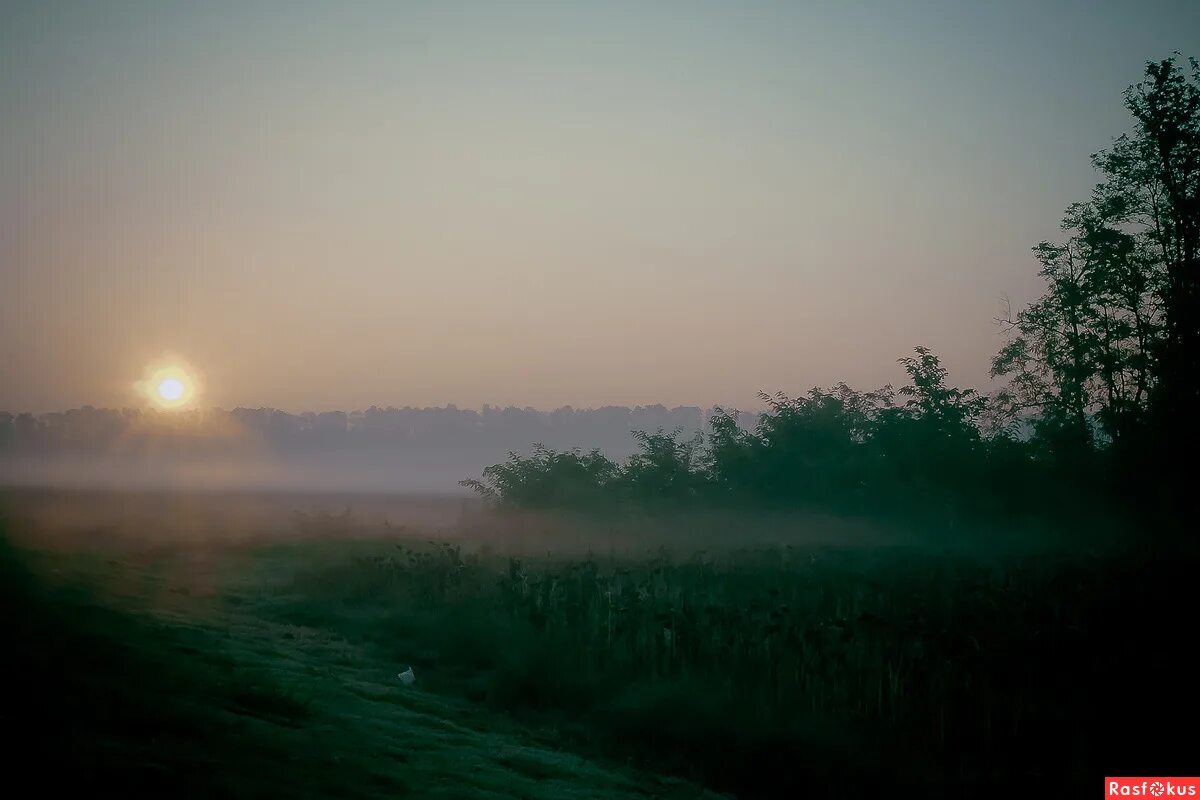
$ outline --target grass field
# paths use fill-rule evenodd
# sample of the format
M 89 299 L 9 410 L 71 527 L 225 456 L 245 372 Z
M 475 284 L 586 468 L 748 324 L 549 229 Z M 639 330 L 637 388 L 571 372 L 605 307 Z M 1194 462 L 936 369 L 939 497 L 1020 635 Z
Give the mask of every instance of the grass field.
M 1187 637 L 1195 559 L 1179 548 L 1167 554 L 1113 541 L 1032 546 L 1025 540 L 926 539 L 818 520 L 709 521 L 707 529 L 677 520 L 644 522 L 636 528 L 533 518 L 500 520 L 442 505 L 340 512 L 290 498 L 246 512 L 246 501 L 7 496 L 2 612 L 15 656 L 6 663 L 5 728 L 22 731 L 14 763 L 45 786 L 120 787 L 128 793 L 219 796 L 674 797 L 875 796 L 903 785 L 939 797 L 1097 787 L 1104 774 L 1183 774 L 1190 744 L 1156 721 L 1195 713 L 1198 693 L 1179 643 Z M 411 665 L 418 683 L 404 687 L 396 675 Z

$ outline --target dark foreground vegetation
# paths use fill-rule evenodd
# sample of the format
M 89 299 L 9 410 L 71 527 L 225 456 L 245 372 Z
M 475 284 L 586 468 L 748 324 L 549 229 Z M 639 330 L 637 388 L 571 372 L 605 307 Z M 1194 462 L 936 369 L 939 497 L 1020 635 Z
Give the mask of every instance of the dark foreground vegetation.
M 450 693 L 440 695 L 399 685 L 393 650 L 376 646 L 384 628 L 367 638 L 331 625 L 301 626 L 285 619 L 297 600 L 293 575 L 354 560 L 365 544 L 345 540 L 339 523 L 291 527 L 286 516 L 253 530 L 215 510 L 231 497 L 214 498 L 215 527 L 180 537 L 135 527 L 31 521 L 24 501 L 0 493 L 0 617 L 7 645 L 0 669 L 5 695 L 0 717 L 6 731 L 5 770 L 12 787 L 35 787 L 40 795 L 146 797 L 551 798 L 706 797 L 700 787 L 614 765 L 602 766 L 564 749 L 548 732 L 518 725 Z M 339 599 L 322 592 L 304 595 L 336 617 L 344 609 Z M 86 496 L 89 506 L 128 505 L 128 498 Z M 273 546 L 281 534 L 298 545 Z M 392 545 L 375 542 L 367 548 L 386 552 Z
M 1173 615 L 1195 562 L 1130 555 L 952 555 L 924 549 L 786 546 L 715 554 L 519 559 L 465 554 L 457 544 L 440 546 L 379 548 L 353 561 L 301 570 L 293 582 L 294 600 L 279 611 L 298 624 L 331 627 L 351 639 L 372 641 L 393 661 L 411 660 L 433 690 L 466 696 L 534 724 L 555 725 L 569 747 L 680 776 L 743 797 L 872 797 L 905 785 L 927 796 L 980 796 L 1032 786 L 1082 791 L 1108 771 L 1182 767 L 1190 756 L 1184 737 L 1146 723 L 1147 709 L 1199 710 L 1189 669 L 1168 644 L 1179 629 Z
M 704 535 L 703 551 L 679 543 L 698 538 L 690 522 L 659 517 L 638 530 L 577 519 L 483 517 L 438 530 L 383 525 L 352 512 L 277 518 L 253 529 L 213 517 L 213 530 L 176 538 L 108 525 L 47 527 L 16 515 L 11 530 L 28 550 L 5 552 L 3 620 L 13 649 L 6 665 L 4 723 L 22 733 L 14 762 L 50 786 L 105 786 L 128 795 L 506 797 L 697 797 L 706 789 L 746 797 L 876 797 L 901 785 L 929 797 L 997 796 L 1018 791 L 1084 793 L 1105 774 L 1179 773 L 1192 757 L 1191 739 L 1163 720 L 1192 718 L 1200 709 L 1198 690 L 1179 647 L 1197 559 L 1192 549 L 1144 549 L 1129 540 L 1082 549 L 1076 541 L 933 538 L 867 529 L 825 531 L 823 521 L 775 517 Z M 418 683 L 404 687 L 396 675 L 411 665 Z M 537 530 L 519 546 L 511 531 Z
M 6 694 L 0 718 L 8 735 L 6 769 L 15 786 L 37 786 L 39 793 L 81 792 L 126 793 L 141 796 L 266 795 L 276 781 L 259 770 L 262 764 L 289 760 L 282 742 L 248 735 L 239 715 L 263 716 L 290 727 L 311 717 L 310 707 L 284 691 L 264 674 L 257 674 L 222 655 L 218 642 L 185 625 L 170 629 L 144 617 L 123 613 L 98 600 L 95 592 L 112 588 L 84 585 L 50 586 L 46 577 L 29 571 L 26 554 L 14 550 L 5 538 L 0 538 L 0 621 L 8 641 L 1 676 Z M 320 763 L 309 760 L 296 768 L 315 771 L 307 777 L 321 782 Z M 0 520 L 0 536 L 7 536 L 6 526 Z

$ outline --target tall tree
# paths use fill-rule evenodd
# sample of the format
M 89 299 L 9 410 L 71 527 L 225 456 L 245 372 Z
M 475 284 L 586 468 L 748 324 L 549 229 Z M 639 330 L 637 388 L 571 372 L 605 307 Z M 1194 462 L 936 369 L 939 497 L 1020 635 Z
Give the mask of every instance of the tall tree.
M 1012 335 L 993 361 L 992 376 L 1009 376 L 1010 384 L 999 396 L 1011 414 L 1036 407 L 1041 413 L 1042 430 L 1055 429 L 1059 442 L 1090 443 L 1096 422 L 1109 440 L 1120 441 L 1146 433 L 1145 422 L 1155 421 L 1158 439 L 1195 442 L 1200 400 L 1200 264 L 1200 65 L 1189 59 L 1190 73 L 1174 57 L 1146 64 L 1145 80 L 1126 89 L 1125 102 L 1136 126 L 1091 160 L 1102 177 L 1090 201 L 1069 206 L 1063 220 L 1064 241 L 1044 242 L 1034 248 L 1046 286 L 1045 294 L 1016 315 L 1000 320 Z
M 1200 62 L 1189 58 L 1190 71 L 1174 57 L 1146 65 L 1145 80 L 1126 90 L 1126 104 L 1138 123 L 1130 150 L 1140 155 L 1141 165 L 1123 158 L 1102 161 L 1114 179 L 1128 184 L 1133 201 L 1128 208 L 1147 226 L 1148 237 L 1155 243 L 1166 275 L 1160 288 L 1165 332 L 1159 347 L 1160 375 L 1154 402 L 1160 424 L 1170 426 L 1190 447 L 1195 445 L 1200 427 L 1195 416 L 1200 410 Z
M 1060 439 L 1078 444 L 1090 443 L 1092 436 L 1090 416 L 1096 405 L 1095 379 L 1098 372 L 1097 345 L 1099 337 L 1093 326 L 1097 301 L 1091 267 L 1082 234 L 1074 228 L 1085 210 L 1073 205 L 1064 219 L 1063 228 L 1070 234 L 1062 244 L 1042 242 L 1033 249 L 1041 268 L 1039 274 L 1047 284 L 1043 296 L 1018 313 L 1001 321 L 1013 336 L 992 361 L 992 376 L 1008 375 L 1012 378 L 1009 387 L 999 395 L 1012 414 L 1034 410 L 1061 432 Z

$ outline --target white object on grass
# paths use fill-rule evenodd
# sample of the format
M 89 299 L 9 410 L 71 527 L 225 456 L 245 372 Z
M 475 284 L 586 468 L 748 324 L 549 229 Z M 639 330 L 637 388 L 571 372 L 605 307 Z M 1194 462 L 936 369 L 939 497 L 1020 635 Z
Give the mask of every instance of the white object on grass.
M 403 672 L 398 674 L 398 677 L 403 684 L 410 685 L 414 683 L 416 679 L 412 667 L 410 666 Z

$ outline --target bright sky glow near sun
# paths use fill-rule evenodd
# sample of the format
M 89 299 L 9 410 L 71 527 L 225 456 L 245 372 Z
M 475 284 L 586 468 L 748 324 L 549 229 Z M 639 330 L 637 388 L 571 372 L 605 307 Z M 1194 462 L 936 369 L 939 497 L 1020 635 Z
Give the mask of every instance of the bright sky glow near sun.
M 658 403 L 753 407 L 757 390 L 797 392 L 842 380 L 867 389 L 900 377 L 895 359 L 922 343 L 940 353 L 957 382 L 988 388 L 987 363 L 1000 341 L 993 321 L 1006 294 L 1019 304 L 1038 292 L 1030 246 L 1054 234 L 1064 206 L 1087 197 L 1093 178 L 1087 158 L 1128 127 L 1120 91 L 1139 77 L 1144 62 L 1200 43 L 1200 2 L 590 3 L 0 2 L 0 409 L 37 411 L 138 402 L 138 377 L 163 352 L 180 352 L 205 375 L 202 396 L 180 376 L 156 384 L 157 405 L 273 406 L 293 410 L 458 403 L 538 406 Z

